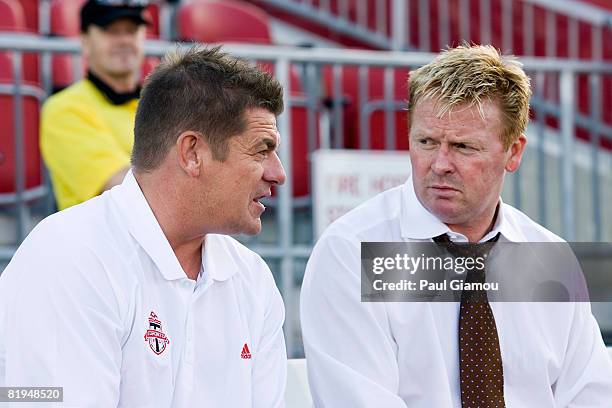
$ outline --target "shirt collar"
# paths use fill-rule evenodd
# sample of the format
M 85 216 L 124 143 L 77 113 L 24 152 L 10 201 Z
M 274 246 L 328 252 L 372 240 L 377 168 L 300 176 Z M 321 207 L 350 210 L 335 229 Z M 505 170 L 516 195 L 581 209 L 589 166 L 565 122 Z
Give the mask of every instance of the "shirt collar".
M 220 281 L 226 280 L 233 276 L 237 271 L 237 266 L 234 260 L 238 258 L 229 242 L 231 238 L 215 234 L 207 234 L 202 249 L 202 257 L 203 271 L 205 276 L 210 276 L 213 280 Z
M 525 236 L 517 225 L 512 221 L 510 206 L 504 203 L 503 203 L 501 196 L 499 202 L 499 212 L 494 226 L 491 232 L 483 237 L 483 241 L 492 237 L 495 233 L 500 232 L 505 239 L 510 242 L 526 242 L 527 240 Z
M 187 277 L 150 207 L 131 170 L 125 176 L 123 183 L 118 187 L 111 190 L 111 194 L 124 216 L 124 220 L 131 234 L 153 261 L 165 279 L 169 280 L 182 279 Z M 225 237 L 214 234 L 207 234 L 202 247 L 202 263 L 200 275 L 205 281 L 208 276 L 217 281 L 227 280 L 238 270 L 232 256 L 233 249 Z
M 87 75 L 87 79 L 114 105 L 121 105 L 131 101 L 139 98 L 141 88 L 139 84 L 134 91 L 122 93 L 115 92 L 111 87 L 90 71 L 88 71 Z
M 110 190 L 110 194 L 124 217 L 124 221 L 130 233 L 153 261 L 165 279 L 170 280 L 179 279 L 187 277 L 146 200 L 131 170 L 129 170 L 121 185 Z
M 400 214 L 400 226 L 402 239 L 421 240 L 427 240 L 445 233 L 452 233 L 448 226 L 442 222 L 434 215 L 427 210 L 419 201 L 414 190 L 413 180 L 410 176 L 402 188 L 402 200 Z M 496 221 L 491 231 L 484 236 L 481 241 L 485 241 L 493 237 L 499 232 L 507 241 L 514 242 L 518 242 L 523 241 L 522 235 L 509 218 L 508 209 L 500 197 L 499 202 L 499 208 Z

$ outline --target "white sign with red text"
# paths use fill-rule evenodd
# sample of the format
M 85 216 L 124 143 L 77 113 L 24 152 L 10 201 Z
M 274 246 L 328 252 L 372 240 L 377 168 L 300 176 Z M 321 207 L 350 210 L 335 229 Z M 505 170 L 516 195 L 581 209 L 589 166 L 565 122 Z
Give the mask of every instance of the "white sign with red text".
M 363 202 L 381 192 L 404 183 L 410 174 L 411 169 L 408 151 L 386 151 L 329 149 L 315 151 L 312 156 L 314 228 L 315 237 L 319 237 L 327 226 L 336 219 Z

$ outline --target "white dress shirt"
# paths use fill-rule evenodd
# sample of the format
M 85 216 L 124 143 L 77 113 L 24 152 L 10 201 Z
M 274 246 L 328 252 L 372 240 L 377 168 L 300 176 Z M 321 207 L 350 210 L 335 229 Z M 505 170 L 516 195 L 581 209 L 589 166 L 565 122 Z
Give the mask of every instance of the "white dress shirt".
M 468 242 L 466 237 L 452 231 L 418 202 L 410 178 L 404 185 L 384 192 L 340 218 L 328 228 L 316 245 L 307 266 L 301 294 L 301 321 L 311 389 L 316 407 L 436 408 L 461 407 L 459 375 L 458 334 L 459 303 L 361 302 L 361 286 L 360 242 L 419 242 L 446 233 L 456 242 Z M 508 408 L 589 407 L 612 407 L 612 365 L 606 352 L 598 326 L 591 312 L 589 303 L 512 303 L 492 302 L 491 306 L 496 320 L 503 364 L 505 401 Z M 512 207 L 501 202 L 494 228 L 481 241 L 486 241 L 501 232 L 500 242 L 553 242 L 562 240 Z
M 56 386 L 64 388 L 64 402 L 57 407 L 166 407 L 282 407 L 286 378 L 286 354 L 283 333 L 284 307 L 270 270 L 259 256 L 228 236 L 207 234 L 203 248 L 201 273 L 196 282 L 187 278 L 132 174 L 128 173 L 123 184 L 98 197 L 44 219 L 25 240 L 0 278 L 0 386 Z

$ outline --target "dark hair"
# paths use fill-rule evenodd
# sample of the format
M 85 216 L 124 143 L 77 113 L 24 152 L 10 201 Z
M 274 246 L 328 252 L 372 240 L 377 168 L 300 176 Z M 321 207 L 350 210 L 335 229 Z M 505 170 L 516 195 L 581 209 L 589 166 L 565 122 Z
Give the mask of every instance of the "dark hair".
M 145 171 L 157 169 L 180 134 L 188 130 L 199 132 L 210 146 L 215 160 L 225 161 L 227 153 L 227 143 L 228 139 L 242 132 L 246 127 L 244 115 L 245 109 L 261 107 L 278 116 L 283 110 L 283 93 L 281 85 L 268 73 L 262 71 L 243 60 L 234 58 L 221 51 L 221 46 L 210 49 L 199 46 L 193 46 L 186 50 L 180 50 L 167 54 L 162 61 L 146 79 L 136 113 L 134 133 L 135 137 L 131 160 L 134 168 Z

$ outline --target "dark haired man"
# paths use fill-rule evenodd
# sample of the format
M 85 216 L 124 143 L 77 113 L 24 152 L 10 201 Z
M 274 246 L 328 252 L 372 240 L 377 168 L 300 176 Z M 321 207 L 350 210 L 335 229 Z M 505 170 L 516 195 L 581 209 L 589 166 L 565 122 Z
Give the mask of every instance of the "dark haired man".
M 276 150 L 280 140 L 275 121 L 283 109 L 282 88 L 276 80 L 246 63 L 232 58 L 217 49 L 195 48 L 168 56 L 147 79 L 137 111 L 132 165 L 122 184 L 96 198 L 47 218 L 29 234 L 0 279 L 0 386 L 53 385 L 64 386 L 64 402 L 70 406 L 107 407 L 282 407 L 286 375 L 286 354 L 283 334 L 284 308 L 272 276 L 263 259 L 225 234 L 258 234 L 264 207 L 259 200 L 270 195 L 272 186 L 284 183 L 285 174 Z

